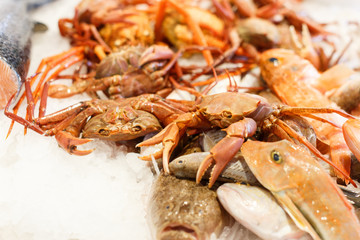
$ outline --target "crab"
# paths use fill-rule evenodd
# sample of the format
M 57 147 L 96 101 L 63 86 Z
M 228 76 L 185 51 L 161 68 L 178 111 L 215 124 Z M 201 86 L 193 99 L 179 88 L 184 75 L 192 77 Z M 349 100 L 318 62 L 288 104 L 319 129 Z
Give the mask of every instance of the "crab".
M 294 138 L 304 145 L 318 157 L 330 164 L 339 172 L 339 169 L 335 166 L 316 149 L 312 144 L 307 141 L 305 137 L 299 135 L 284 122 L 279 117 L 289 115 L 302 115 L 319 120 L 320 118 L 312 114 L 317 113 L 328 113 L 333 112 L 350 119 L 354 117 L 340 110 L 328 108 L 303 108 L 280 105 L 271 106 L 266 99 L 256 95 L 244 93 L 232 92 L 227 92 L 218 94 L 205 96 L 197 106 L 195 110 L 179 115 L 177 119 L 166 127 L 159 133 L 153 137 L 145 141 L 141 142 L 138 146 L 147 146 L 162 143 L 164 148 L 153 155 L 163 158 L 163 166 L 166 173 L 170 172 L 168 166 L 170 156 L 182 136 L 188 130 L 202 130 L 217 127 L 226 131 L 227 136 L 215 145 L 211 150 L 209 155 L 203 161 L 198 170 L 196 180 L 199 183 L 206 170 L 214 163 L 209 184 L 209 188 L 213 185 L 220 174 L 227 164 L 235 155 L 240 149 L 243 143 L 246 139 L 254 135 L 258 128 L 272 132 L 282 139 L 287 139 L 293 142 L 290 137 Z M 151 156 L 143 156 L 142 159 L 148 160 Z M 349 179 L 347 175 L 340 170 L 345 177 Z

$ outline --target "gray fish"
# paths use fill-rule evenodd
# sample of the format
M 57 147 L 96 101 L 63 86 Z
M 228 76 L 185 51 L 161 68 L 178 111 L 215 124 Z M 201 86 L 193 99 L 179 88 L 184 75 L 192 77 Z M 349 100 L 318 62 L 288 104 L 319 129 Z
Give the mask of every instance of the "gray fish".
M 36 6 L 39 6 L 45 2 L 45 0 L 33 0 L 29 1 L 19 0 L 1 0 L 0 17 L 0 109 L 3 109 L 11 96 L 18 92 L 27 74 L 30 61 L 30 38 L 34 26 L 39 26 L 39 24 L 35 24 L 30 19 L 28 15 L 27 10 Z
M 212 233 L 219 234 L 231 218 L 222 208 L 216 197 L 216 193 L 205 186 L 200 186 L 193 181 L 180 179 L 169 175 L 160 174 L 153 184 L 150 198 L 148 219 L 150 223 L 151 229 L 156 238 L 160 240 L 204 240 L 209 239 Z
M 238 153 L 233 160 L 229 162 L 223 171 L 219 176 L 218 181 L 229 182 L 242 182 L 247 183 L 253 185 L 259 185 L 259 182 L 253 174 L 240 153 Z M 177 158 L 170 162 L 169 167 L 171 173 L 178 177 L 185 178 L 190 178 L 195 179 L 197 171 L 202 161 L 206 156 L 210 154 L 209 152 L 197 152 L 190 154 L 184 155 Z M 204 174 L 204 178 L 210 178 L 210 169 Z

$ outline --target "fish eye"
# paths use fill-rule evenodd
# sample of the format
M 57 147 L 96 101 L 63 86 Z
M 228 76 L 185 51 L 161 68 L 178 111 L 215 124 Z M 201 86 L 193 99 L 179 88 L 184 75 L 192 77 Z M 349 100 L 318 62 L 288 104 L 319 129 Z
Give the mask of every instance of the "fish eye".
M 278 62 L 280 61 L 276 58 L 273 57 L 267 60 L 272 63 L 273 63 L 274 66 L 278 66 L 280 62 Z
M 274 150 L 271 152 L 271 159 L 276 163 L 280 164 L 282 161 L 282 157 L 278 151 Z
M 181 164 L 183 163 L 183 160 L 179 160 L 178 163 Z

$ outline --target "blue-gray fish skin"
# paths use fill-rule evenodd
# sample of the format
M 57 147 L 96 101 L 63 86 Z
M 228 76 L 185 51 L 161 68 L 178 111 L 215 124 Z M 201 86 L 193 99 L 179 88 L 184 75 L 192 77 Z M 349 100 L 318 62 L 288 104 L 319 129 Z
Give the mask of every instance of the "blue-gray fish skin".
M 53 0 L 14 0 L 17 1 L 22 1 L 26 3 L 27 5 L 27 9 L 30 10 L 34 9 L 43 5 L 50 2 L 55 1 Z
M 22 83 L 26 77 L 29 65 L 30 49 L 30 38 L 32 30 L 32 23 L 28 17 L 26 8 L 27 8 L 26 2 L 13 0 L 1 0 L 0 17 L 0 109 L 4 108 L 10 97 L 19 91 Z

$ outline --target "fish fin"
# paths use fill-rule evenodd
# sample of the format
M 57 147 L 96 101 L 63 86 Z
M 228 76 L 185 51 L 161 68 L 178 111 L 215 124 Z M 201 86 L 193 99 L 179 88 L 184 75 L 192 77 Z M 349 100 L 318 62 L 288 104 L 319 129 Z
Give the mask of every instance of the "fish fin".
M 274 196 L 282 207 L 289 215 L 298 227 L 303 230 L 307 232 L 312 236 L 314 240 L 321 240 L 321 238 L 308 221 L 297 207 L 291 199 L 285 192 L 281 191 L 282 192 L 272 192 Z

